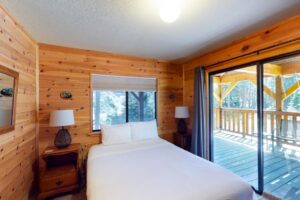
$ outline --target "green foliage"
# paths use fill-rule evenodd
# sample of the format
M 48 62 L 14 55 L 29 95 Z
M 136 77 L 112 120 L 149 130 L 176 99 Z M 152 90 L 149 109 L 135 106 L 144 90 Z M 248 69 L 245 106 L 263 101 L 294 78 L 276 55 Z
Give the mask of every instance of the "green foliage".
M 298 89 L 297 91 L 287 98 L 284 102 L 284 110 L 295 112 L 299 112 L 300 110 L 300 90 Z
M 257 93 L 256 88 L 251 82 L 247 80 L 248 81 L 243 81 L 239 82 L 225 98 L 223 102 L 223 103 L 222 107 L 227 108 L 235 108 L 252 109 L 256 109 L 257 105 Z
M 126 92 L 122 91 L 93 91 L 93 130 L 99 130 L 101 124 L 109 124 L 109 125 L 125 123 L 126 121 Z M 128 92 L 128 121 L 146 121 L 150 120 L 155 119 L 155 92 Z
M 300 91 L 299 89 L 287 98 L 284 100 L 283 109 L 287 111 L 298 112 L 300 111 Z M 295 74 L 292 76 L 288 77 L 284 77 L 283 80 L 283 85 L 284 91 L 285 91 L 300 80 L 300 76 L 299 74 Z
M 126 96 L 125 92 L 111 91 L 94 91 L 93 94 L 93 129 L 96 130 L 100 129 L 100 124 L 110 124 L 108 125 L 123 123 L 126 121 Z
M 238 83 L 226 97 L 223 102 L 222 107 L 227 108 L 251 109 L 257 109 L 257 87 L 251 81 L 245 80 L 247 81 L 242 81 Z M 295 92 L 284 101 L 283 108 L 284 111 L 289 111 L 300 112 L 300 91 L 299 89 Z M 283 86 L 284 92 L 289 88 L 300 80 L 300 75 L 296 74 L 289 77 L 283 77 Z M 264 110 L 276 110 L 276 100 L 269 96 L 268 94 L 264 93 Z M 264 85 L 276 94 L 276 82 L 275 77 L 264 77 Z M 224 92 L 229 85 L 222 85 L 222 91 Z M 218 106 L 214 101 L 214 107 Z
M 137 121 L 147 121 L 151 120 L 155 118 L 155 93 L 153 92 L 129 92 L 128 101 L 128 119 L 130 122 Z
M 242 81 L 237 84 L 228 95 L 224 99 L 222 107 L 227 108 L 251 109 L 256 109 L 257 107 L 257 87 L 251 81 L 245 80 L 247 81 Z M 268 95 L 264 93 L 264 109 L 267 110 L 274 110 L 276 106 L 276 104 L 275 100 Z M 271 89 L 272 87 L 270 84 L 274 81 L 270 80 L 265 81 L 265 85 Z

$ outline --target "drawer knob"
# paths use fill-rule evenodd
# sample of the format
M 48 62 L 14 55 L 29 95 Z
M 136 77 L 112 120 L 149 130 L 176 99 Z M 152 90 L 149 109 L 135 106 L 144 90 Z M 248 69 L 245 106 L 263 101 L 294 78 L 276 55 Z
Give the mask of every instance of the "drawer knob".
M 64 182 L 60 180 L 59 179 L 56 183 L 57 186 L 58 184 L 58 186 L 62 184 Z

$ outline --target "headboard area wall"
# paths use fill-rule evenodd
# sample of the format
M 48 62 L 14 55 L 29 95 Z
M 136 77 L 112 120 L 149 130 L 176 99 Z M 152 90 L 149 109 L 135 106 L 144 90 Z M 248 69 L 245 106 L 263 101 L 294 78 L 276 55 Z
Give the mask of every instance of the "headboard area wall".
M 34 169 L 37 160 L 36 135 L 36 116 L 37 112 L 36 89 L 37 86 L 36 73 L 37 62 L 36 61 L 38 50 L 37 44 L 35 42 L 16 21 L 16 20 L 7 13 L 7 11 L 0 6 L 0 65 L 18 73 L 19 76 L 15 118 L 15 130 L 1 134 L 0 135 L 0 199 L 10 200 L 15 199 L 28 199 L 35 176 Z M 1 87 L 5 87 L 3 84 Z
M 91 74 L 119 75 L 130 76 L 156 77 L 158 82 L 157 89 L 157 113 L 159 133 L 161 137 L 169 140 L 173 140 L 173 134 L 176 130 L 176 122 L 174 116 L 174 110 L 176 105 L 181 105 L 183 100 L 183 87 L 182 66 L 152 59 L 148 59 L 84 50 L 61 47 L 43 44 L 40 44 L 40 104 L 40 115 L 39 119 L 40 127 L 39 152 L 42 153 L 47 146 L 53 145 L 54 136 L 57 132 L 57 128 L 51 128 L 48 126 L 49 120 L 49 114 L 51 110 L 60 109 L 73 109 L 75 117 L 75 126 L 69 128 L 70 133 L 74 142 L 81 143 L 84 149 L 84 154 L 86 158 L 87 149 L 92 145 L 99 143 L 101 139 L 99 134 L 92 136 L 91 123 Z M 73 94 L 71 99 L 61 99 L 59 94 L 63 91 L 69 91 Z M 43 163 L 41 160 L 41 168 L 43 168 Z

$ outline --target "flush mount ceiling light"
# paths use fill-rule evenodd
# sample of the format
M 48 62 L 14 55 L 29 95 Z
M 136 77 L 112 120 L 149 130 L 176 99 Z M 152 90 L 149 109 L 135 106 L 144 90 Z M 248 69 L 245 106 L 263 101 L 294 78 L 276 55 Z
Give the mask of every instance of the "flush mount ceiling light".
M 181 12 L 181 0 L 160 0 L 159 5 L 160 12 L 160 16 L 162 20 L 163 21 L 167 23 L 171 23 L 175 22 L 178 18 Z

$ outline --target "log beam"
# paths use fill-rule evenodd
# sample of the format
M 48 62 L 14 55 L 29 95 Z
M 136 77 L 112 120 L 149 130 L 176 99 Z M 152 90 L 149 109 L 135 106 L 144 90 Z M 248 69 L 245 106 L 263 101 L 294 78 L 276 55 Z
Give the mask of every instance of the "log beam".
M 268 87 L 264 85 L 263 88 L 263 92 L 269 95 L 271 98 L 276 99 L 276 94 Z M 250 80 L 252 84 L 254 84 L 257 88 L 257 81 L 255 80 Z
M 286 76 L 292 75 L 298 73 L 300 73 L 300 61 L 298 60 L 293 60 L 290 62 L 281 64 L 282 66 L 282 74 Z
M 222 95 L 221 100 L 221 104 L 223 102 L 226 97 L 232 90 L 237 84 L 239 81 L 235 81 L 230 84 L 230 85 L 225 91 Z
M 231 83 L 236 81 L 249 80 L 256 80 L 256 76 L 255 74 L 243 73 L 236 73 L 232 74 L 227 74 L 223 76 L 220 78 L 221 82 L 221 84 L 226 84 Z
M 256 68 L 257 70 L 256 66 L 250 66 L 252 67 L 248 67 L 239 69 L 232 71 L 235 73 L 226 73 L 219 78 L 220 80 L 220 84 L 224 84 L 234 82 L 232 81 L 251 80 L 255 80 L 256 82 L 256 75 L 257 73 Z M 264 64 L 263 69 L 264 67 L 264 77 L 277 76 L 283 75 L 282 74 L 283 67 L 278 65 L 272 64 Z
M 298 81 L 285 91 L 282 96 L 282 101 L 283 101 L 295 92 L 300 88 L 300 80 L 298 80 Z
M 215 92 L 214 91 L 214 96 L 218 102 L 219 104 L 221 100 L 221 99 L 219 95 Z
M 275 76 L 282 75 L 282 67 L 278 65 L 267 63 L 269 64 L 264 64 L 263 68 L 264 70 L 264 76 Z M 234 71 L 242 73 L 256 74 L 257 72 L 257 67 L 255 66 L 250 66 L 252 67 L 248 67 L 235 70 Z

